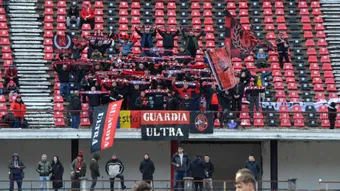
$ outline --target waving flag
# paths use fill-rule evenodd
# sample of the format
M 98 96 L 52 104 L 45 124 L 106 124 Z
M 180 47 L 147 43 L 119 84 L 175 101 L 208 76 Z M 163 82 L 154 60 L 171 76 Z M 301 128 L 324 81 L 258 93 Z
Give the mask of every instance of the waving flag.
M 231 53 L 231 58 L 235 57 L 243 59 L 247 57 L 248 57 L 251 52 L 259 43 L 255 36 L 249 31 L 245 30 L 239 22 L 232 16 L 228 10 L 226 10 L 225 25 L 225 45 L 229 44 L 230 45 Z
M 233 88 L 237 83 L 238 82 L 234 75 L 234 71 L 232 65 L 230 55 L 230 49 L 220 48 L 212 52 L 205 52 L 206 54 L 207 59 L 212 72 L 213 72 L 215 78 L 218 85 L 221 90 L 227 90 Z M 228 43 L 226 44 L 227 46 L 225 47 L 230 47 Z

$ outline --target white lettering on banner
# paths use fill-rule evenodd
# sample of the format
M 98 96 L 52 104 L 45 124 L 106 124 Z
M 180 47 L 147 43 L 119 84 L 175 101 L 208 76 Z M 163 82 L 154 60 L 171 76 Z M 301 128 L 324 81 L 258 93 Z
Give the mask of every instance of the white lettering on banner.
M 109 146 L 110 142 L 110 138 L 111 130 L 113 126 L 113 117 L 117 111 L 116 112 L 117 106 L 117 104 L 113 104 L 113 106 L 112 106 L 108 116 L 109 118 L 107 126 L 108 125 L 107 131 L 105 137 L 104 148 L 107 148 Z
M 156 128 L 150 127 L 151 128 L 146 128 L 146 135 L 149 136 L 153 136 L 157 137 L 164 136 L 164 137 L 171 136 L 184 136 L 183 132 L 182 132 L 181 128 L 177 128 L 167 127 Z
M 188 121 L 186 114 L 182 113 L 164 113 L 164 115 L 161 114 L 163 113 L 144 113 L 143 117 L 144 121 L 157 121 L 161 122 L 168 121 Z
M 104 117 L 104 112 L 102 112 L 98 114 L 95 124 L 95 130 L 92 140 L 92 145 L 94 145 L 98 143 L 98 139 L 99 133 L 100 125 L 102 121 L 103 115 Z

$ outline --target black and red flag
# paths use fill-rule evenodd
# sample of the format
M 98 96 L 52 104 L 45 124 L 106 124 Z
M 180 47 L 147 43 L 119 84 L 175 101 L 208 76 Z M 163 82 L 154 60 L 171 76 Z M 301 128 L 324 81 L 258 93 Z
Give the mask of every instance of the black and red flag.
M 254 35 L 249 31 L 245 30 L 241 24 L 232 16 L 228 10 L 226 10 L 225 25 L 225 45 L 230 45 L 231 55 L 232 58 L 235 57 L 243 59 L 247 57 L 248 57 L 251 52 L 259 43 L 259 42 Z
M 108 105 L 100 106 L 101 107 L 96 107 L 94 113 L 94 117 L 92 126 L 91 147 L 91 152 L 94 152 L 112 147 L 114 140 L 117 125 L 119 117 L 121 107 L 123 100 L 119 100 L 119 101 L 109 103 Z

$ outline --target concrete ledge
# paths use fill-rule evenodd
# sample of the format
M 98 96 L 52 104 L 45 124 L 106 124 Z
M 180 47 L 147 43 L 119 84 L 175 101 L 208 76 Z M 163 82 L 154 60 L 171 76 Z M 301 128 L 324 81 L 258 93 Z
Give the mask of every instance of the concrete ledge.
M 258 140 L 301 140 L 305 141 L 312 140 L 327 140 L 329 141 L 340 140 L 340 129 L 333 130 L 325 129 L 256 129 L 236 130 L 220 129 L 216 129 L 214 134 L 190 134 L 189 137 L 192 140 L 214 140 L 218 141 L 235 140 L 247 140 L 251 141 Z M 0 139 L 91 139 L 91 133 L 90 129 L 82 129 L 60 128 L 27 129 L 8 129 L 0 129 Z M 118 129 L 116 133 L 116 139 L 141 139 L 141 134 L 140 129 Z

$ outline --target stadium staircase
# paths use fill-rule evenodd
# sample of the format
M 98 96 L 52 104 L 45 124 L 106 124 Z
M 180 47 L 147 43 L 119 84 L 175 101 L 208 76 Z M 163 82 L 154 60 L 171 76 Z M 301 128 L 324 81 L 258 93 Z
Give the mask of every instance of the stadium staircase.
M 14 63 L 18 70 L 20 89 L 23 101 L 24 101 L 27 107 L 27 113 L 26 118 L 31 128 L 40 128 L 49 127 L 54 125 L 53 116 L 51 113 L 45 111 L 53 109 L 52 98 L 50 95 L 51 91 L 49 87 L 51 84 L 49 81 L 50 76 L 48 73 L 49 67 L 47 67 L 47 62 L 44 58 L 43 48 L 44 50 L 43 39 L 43 24 L 41 18 L 42 14 L 38 13 L 37 0 L 10 0 L 8 4 L 8 12 L 11 46 L 14 56 Z M 44 111 L 38 111 L 40 110 L 46 110 Z
M 329 50 L 331 58 L 336 85 L 339 90 L 340 86 L 340 28 L 339 24 L 340 20 L 340 1 L 334 0 L 321 0 L 320 2 L 323 15 L 325 30 L 327 37 L 326 39 L 329 44 Z

